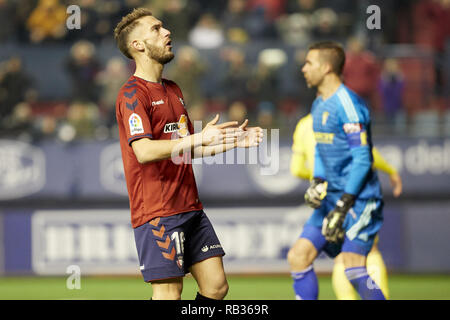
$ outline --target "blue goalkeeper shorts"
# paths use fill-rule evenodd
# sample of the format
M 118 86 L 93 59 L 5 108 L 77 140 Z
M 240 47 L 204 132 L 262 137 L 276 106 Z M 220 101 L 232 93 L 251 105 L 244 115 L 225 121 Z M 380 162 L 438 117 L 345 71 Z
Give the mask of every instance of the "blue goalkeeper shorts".
M 383 222 L 383 216 L 382 211 L 384 202 L 380 199 L 357 199 L 354 205 L 348 212 L 344 221 L 343 227 L 346 232 L 344 241 L 339 244 L 327 242 L 321 232 L 323 221 L 330 211 L 334 209 L 336 203 L 340 198 L 341 194 L 333 193 L 328 193 L 326 197 L 322 200 L 321 206 L 315 210 L 304 226 L 303 230 L 300 237 L 305 238 L 311 241 L 319 253 L 323 250 L 327 255 L 333 258 L 337 256 L 340 252 L 351 252 L 366 256 L 370 251 L 373 245 L 375 238 L 381 227 Z

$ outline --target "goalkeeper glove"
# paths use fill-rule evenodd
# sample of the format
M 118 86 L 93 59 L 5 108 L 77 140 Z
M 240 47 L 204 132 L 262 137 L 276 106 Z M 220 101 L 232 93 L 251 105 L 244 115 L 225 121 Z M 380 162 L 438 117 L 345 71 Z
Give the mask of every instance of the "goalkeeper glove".
M 339 243 L 343 241 L 345 236 L 345 232 L 343 228 L 343 224 L 347 213 L 353 205 L 354 203 L 355 196 L 350 194 L 345 193 L 337 202 L 335 207 L 327 216 L 324 220 L 322 226 L 322 234 L 328 242 L 332 242 Z
M 304 196 L 306 204 L 311 207 L 315 209 L 319 208 L 321 204 L 321 201 L 326 197 L 327 182 L 324 180 L 320 178 L 312 178 L 310 186 L 307 190 Z

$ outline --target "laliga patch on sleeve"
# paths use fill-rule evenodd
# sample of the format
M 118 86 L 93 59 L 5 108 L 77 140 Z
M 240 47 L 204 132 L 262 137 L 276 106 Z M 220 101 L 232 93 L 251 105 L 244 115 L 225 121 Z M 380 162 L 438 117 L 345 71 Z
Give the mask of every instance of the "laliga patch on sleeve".
M 142 120 L 140 116 L 138 114 L 134 113 L 129 117 L 130 135 L 140 134 L 144 133 L 144 130 Z

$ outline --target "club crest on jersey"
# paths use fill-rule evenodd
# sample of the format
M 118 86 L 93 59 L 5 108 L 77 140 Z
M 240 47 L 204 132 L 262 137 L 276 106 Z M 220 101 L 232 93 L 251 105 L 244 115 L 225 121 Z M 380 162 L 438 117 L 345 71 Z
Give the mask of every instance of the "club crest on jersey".
M 187 136 L 189 134 L 187 116 L 184 114 L 182 114 L 178 122 L 174 122 L 165 124 L 164 129 L 164 133 L 166 133 L 177 132 L 178 136 L 183 137 Z
M 140 134 L 144 133 L 143 123 L 141 118 L 138 114 L 134 113 L 129 117 L 130 135 Z
M 326 111 L 322 113 L 322 125 L 325 125 L 329 116 L 329 112 Z

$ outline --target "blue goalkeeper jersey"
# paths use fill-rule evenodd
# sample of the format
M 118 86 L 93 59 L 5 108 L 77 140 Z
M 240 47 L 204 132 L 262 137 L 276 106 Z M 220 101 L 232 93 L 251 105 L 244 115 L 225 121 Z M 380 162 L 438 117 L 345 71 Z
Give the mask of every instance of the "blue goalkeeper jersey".
M 376 172 L 372 168 L 373 161 L 369 111 L 363 100 L 355 93 L 342 84 L 332 96 L 325 100 L 319 97 L 313 102 L 312 110 L 314 135 L 316 142 L 314 172 L 314 177 L 319 177 L 327 180 L 328 184 L 327 192 L 349 193 L 360 199 L 370 199 L 382 197 L 380 184 Z

